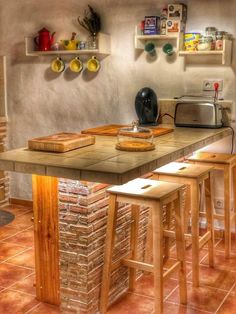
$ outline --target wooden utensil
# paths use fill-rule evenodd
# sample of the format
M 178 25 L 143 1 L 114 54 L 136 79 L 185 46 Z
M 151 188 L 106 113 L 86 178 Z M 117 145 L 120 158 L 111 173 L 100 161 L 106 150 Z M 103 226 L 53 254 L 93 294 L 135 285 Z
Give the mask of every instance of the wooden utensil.
M 32 139 L 28 141 L 28 148 L 34 150 L 53 152 L 66 152 L 75 149 L 94 144 L 95 142 L 95 137 L 90 135 L 81 134 L 75 133 L 60 133 L 52 135 L 33 139 Z

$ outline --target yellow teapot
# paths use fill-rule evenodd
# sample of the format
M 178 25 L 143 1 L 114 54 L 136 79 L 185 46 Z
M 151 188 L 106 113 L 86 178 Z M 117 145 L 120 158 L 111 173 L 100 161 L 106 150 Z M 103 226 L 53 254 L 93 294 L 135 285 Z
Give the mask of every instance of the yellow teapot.
M 77 40 L 61 40 L 62 45 L 64 49 L 69 50 L 77 50 L 79 45 L 79 41 Z
M 64 49 L 69 50 L 77 50 L 79 46 L 79 42 L 80 44 L 79 40 L 77 40 L 75 39 L 76 33 L 75 34 L 73 31 L 72 36 L 70 40 L 62 40 L 60 41 Z

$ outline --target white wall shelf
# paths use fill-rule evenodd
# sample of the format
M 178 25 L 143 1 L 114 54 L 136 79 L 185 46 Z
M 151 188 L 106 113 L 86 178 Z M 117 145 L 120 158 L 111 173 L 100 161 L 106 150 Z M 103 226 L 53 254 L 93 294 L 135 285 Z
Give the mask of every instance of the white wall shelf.
M 98 54 L 105 55 L 110 55 L 111 50 L 110 49 L 111 46 L 110 41 L 110 35 L 102 33 L 99 33 L 97 38 L 98 42 L 98 49 L 89 49 L 91 50 L 86 49 L 78 50 L 70 50 L 40 51 L 36 51 L 34 42 L 33 37 L 26 37 L 25 40 L 25 48 L 26 56 L 33 56 L 62 55 L 94 55 L 92 54 L 100 55 Z
M 165 44 L 161 41 L 170 41 L 171 43 L 176 41 L 175 46 L 179 56 L 184 57 L 185 64 L 213 65 L 225 65 L 227 66 L 231 64 L 232 60 L 232 40 L 223 40 L 223 50 L 199 51 L 187 51 L 183 50 L 184 44 L 183 33 L 171 33 L 167 35 L 142 35 L 139 27 L 136 25 L 135 32 L 134 41 L 134 45 L 135 49 L 144 50 L 147 41 L 154 41 L 157 47 L 160 40 L 160 46 Z
M 161 41 L 176 41 L 176 45 L 177 51 L 179 48 L 180 37 L 180 33 L 173 33 L 166 35 L 142 35 L 138 26 L 136 26 L 135 31 L 134 41 L 134 45 L 135 49 L 144 50 L 145 45 L 147 41 L 156 41 L 154 42 Z
M 198 63 L 205 64 L 214 64 L 229 65 L 231 64 L 232 52 L 232 41 L 230 40 L 224 40 L 223 43 L 223 49 L 221 50 L 200 51 L 179 51 L 179 55 L 185 57 L 186 59 L 186 63 L 191 64 L 200 64 Z

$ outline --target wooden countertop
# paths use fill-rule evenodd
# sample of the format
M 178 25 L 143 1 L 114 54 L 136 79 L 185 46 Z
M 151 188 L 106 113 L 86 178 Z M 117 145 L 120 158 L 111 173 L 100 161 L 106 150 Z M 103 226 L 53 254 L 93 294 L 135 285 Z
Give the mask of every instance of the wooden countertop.
M 31 151 L 26 148 L 22 148 L 0 153 L 0 169 L 2 170 L 32 174 L 44 175 L 99 182 L 111 184 L 121 184 L 145 174 L 161 166 L 191 153 L 205 146 L 231 135 L 231 131 L 228 127 L 219 129 L 176 128 L 173 132 L 159 137 L 155 139 L 156 147 L 155 151 L 145 152 L 127 152 L 116 150 L 115 146 L 117 139 L 112 137 L 100 136 L 96 136 L 96 144 L 65 153 L 54 153 Z M 170 127 L 170 125 L 161 125 L 164 127 Z

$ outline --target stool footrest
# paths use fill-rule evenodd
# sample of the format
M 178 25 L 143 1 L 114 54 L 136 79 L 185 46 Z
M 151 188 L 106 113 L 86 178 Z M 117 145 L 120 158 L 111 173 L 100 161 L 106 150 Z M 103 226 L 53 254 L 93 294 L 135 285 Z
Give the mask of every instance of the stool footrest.
M 200 238 L 199 243 L 199 249 L 201 249 L 211 238 L 211 233 L 212 232 L 208 231 Z
M 121 260 L 122 264 L 123 265 L 128 267 L 137 269 L 149 272 L 153 272 L 154 270 L 154 269 L 153 265 L 138 261 L 130 259 L 123 259 Z
M 122 259 L 122 265 L 132 268 L 138 269 L 144 271 L 150 272 L 154 272 L 154 268 L 153 265 L 138 261 L 129 259 Z M 178 261 L 175 263 L 168 269 L 164 272 L 163 277 L 165 279 L 169 278 L 169 277 L 172 273 L 180 268 L 182 262 Z
M 164 236 L 166 237 L 175 238 L 176 236 L 175 237 L 175 232 L 170 230 L 164 230 Z M 184 234 L 185 240 L 190 240 L 192 239 L 192 235 L 187 233 Z
M 125 254 L 122 258 L 121 256 L 121 259 L 114 261 L 111 266 L 111 272 L 118 268 L 122 266 L 122 260 L 129 259 L 131 258 L 131 253 L 127 253 L 129 254 Z
M 164 272 L 163 277 L 165 279 L 169 278 L 169 277 L 172 273 L 180 268 L 181 264 L 181 263 L 182 262 L 178 261 L 174 264 L 168 269 Z

